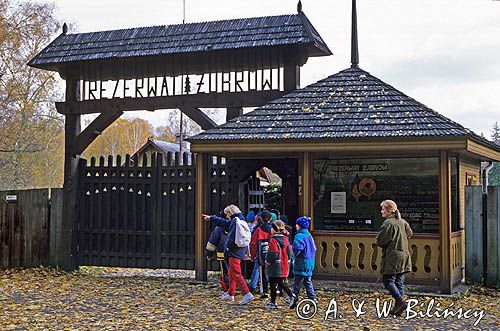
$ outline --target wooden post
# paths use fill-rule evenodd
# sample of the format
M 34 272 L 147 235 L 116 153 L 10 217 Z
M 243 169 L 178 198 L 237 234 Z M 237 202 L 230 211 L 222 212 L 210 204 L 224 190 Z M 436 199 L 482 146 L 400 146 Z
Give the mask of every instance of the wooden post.
M 487 189 L 488 194 L 487 201 L 487 239 L 487 266 L 486 285 L 490 287 L 500 287 L 500 273 L 498 269 L 500 265 L 500 227 L 499 223 L 500 215 L 500 186 L 491 187 L 490 185 Z
M 207 155 L 203 153 L 196 153 L 196 195 L 195 210 L 196 208 L 195 217 L 195 274 L 196 280 L 207 281 L 207 261 L 205 257 L 205 248 L 207 236 L 207 232 L 208 224 L 202 220 L 202 214 L 207 212 L 206 207 L 207 198 L 206 194 L 207 176 Z
M 442 293 L 451 294 L 452 288 L 451 265 L 451 213 L 451 168 L 450 159 L 447 151 L 441 150 L 439 156 L 439 206 L 440 232 L 440 265 L 441 269 L 440 276 L 440 285 Z
M 299 185 L 299 190 L 301 191 L 301 195 L 299 196 L 301 203 L 301 207 L 299 208 L 301 216 L 306 215 L 311 217 L 311 224 L 310 229 L 313 229 L 313 216 L 312 199 L 313 171 L 312 167 L 313 157 L 313 153 L 309 152 L 305 152 L 302 157 L 300 167 L 299 174 L 300 178 Z
M 229 107 L 228 109 L 227 107 L 226 121 L 228 121 L 234 118 L 241 116 L 243 113 L 243 108 L 241 107 Z
M 64 171 L 63 198 L 63 204 L 61 228 L 61 236 L 58 249 L 61 257 L 57 264 L 64 270 L 70 271 L 77 268 L 77 214 L 76 205 L 77 199 L 78 177 L 77 171 L 78 167 L 79 155 L 72 155 L 74 141 L 81 131 L 80 115 L 70 114 L 65 115 L 65 148 Z M 77 93 L 78 79 L 66 79 L 66 102 L 77 101 Z
M 482 186 L 465 186 L 465 244 L 466 248 L 465 253 L 466 259 L 465 268 L 467 281 L 471 281 L 477 283 L 481 283 L 483 276 L 483 245 L 485 238 L 483 238 L 482 202 Z
M 59 188 L 55 188 L 50 190 L 50 225 L 49 254 L 49 266 L 57 266 L 58 264 L 60 253 L 58 250 L 61 233 L 61 227 L 63 199 L 63 190 Z
M 287 92 L 293 91 L 300 88 L 300 66 L 299 66 L 295 64 L 289 64 L 284 67 L 284 90 Z

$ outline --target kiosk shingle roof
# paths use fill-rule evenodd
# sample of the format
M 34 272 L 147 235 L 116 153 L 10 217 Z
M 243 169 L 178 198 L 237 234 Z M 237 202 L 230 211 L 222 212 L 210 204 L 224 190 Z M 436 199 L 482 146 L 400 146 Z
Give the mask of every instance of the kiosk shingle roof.
M 358 67 L 351 67 L 306 87 L 295 91 L 213 129 L 207 130 L 189 139 L 192 142 L 198 141 L 269 140 L 367 138 L 398 137 L 473 136 L 485 140 L 459 124 L 443 116 Z
M 87 33 L 61 35 L 51 43 L 27 64 L 40 68 L 45 65 L 78 61 L 131 57 L 161 55 L 254 47 L 289 45 L 312 45 L 315 50 L 312 55 L 331 55 L 331 52 L 303 12 L 298 14 L 226 20 L 206 22 L 135 28 Z

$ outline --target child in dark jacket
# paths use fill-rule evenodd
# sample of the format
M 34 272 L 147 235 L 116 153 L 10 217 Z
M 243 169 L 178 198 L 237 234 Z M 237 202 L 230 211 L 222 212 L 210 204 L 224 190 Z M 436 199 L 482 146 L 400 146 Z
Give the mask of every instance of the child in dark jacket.
M 296 308 L 297 303 L 302 285 L 304 284 L 305 286 L 308 298 L 314 301 L 317 301 L 312 281 L 312 276 L 315 264 L 315 259 L 316 247 L 313 239 L 308 230 L 310 223 L 310 217 L 305 216 L 297 218 L 296 225 L 297 232 L 294 238 L 292 247 L 295 258 L 293 270 L 294 274 L 294 279 L 293 292 L 295 296 L 293 301 L 290 306 L 290 308 Z
M 228 266 L 227 262 L 224 257 L 225 245 L 226 247 L 227 233 L 221 227 L 217 226 L 213 229 L 206 246 L 206 253 L 207 259 L 211 260 L 215 254 L 220 266 L 221 274 L 220 284 L 224 292 L 223 297 L 226 296 L 229 288 L 228 271 Z
M 280 220 L 275 220 L 272 224 L 272 234 L 269 241 L 269 249 L 266 258 L 266 271 L 269 278 L 269 281 L 271 293 L 271 299 L 264 308 L 267 309 L 277 309 L 276 301 L 277 287 L 279 287 L 281 293 L 286 292 L 289 297 L 286 303 L 291 304 L 294 300 L 294 295 L 284 282 L 288 275 L 289 269 L 289 259 L 291 259 L 293 253 L 285 231 L 285 224 Z
M 268 249 L 268 245 L 271 234 L 271 213 L 266 210 L 262 212 L 261 217 L 263 222 L 254 232 L 251 239 L 250 246 L 250 254 L 251 258 L 258 266 L 260 270 L 257 277 L 261 276 L 260 277 L 261 283 L 261 298 L 267 298 L 268 284 L 265 274 L 265 259 Z M 255 277 L 255 273 L 251 280 L 250 285 L 251 292 L 256 288 L 259 279 Z
M 241 272 L 241 262 L 247 253 L 248 251 L 248 246 L 244 247 L 239 247 L 236 243 L 236 224 L 239 220 L 244 221 L 245 219 L 239 208 L 234 205 L 229 205 L 224 210 L 227 219 L 222 218 L 215 215 L 208 215 L 202 214 L 204 220 L 206 221 L 210 220 L 214 224 L 221 227 L 224 230 L 228 232 L 228 237 L 225 252 L 225 257 L 228 261 L 228 271 L 229 285 L 228 294 L 222 298 L 223 300 L 234 301 L 234 297 L 237 285 L 243 295 L 243 297 L 239 304 L 242 305 L 246 304 L 254 299 L 254 297 L 250 292 Z

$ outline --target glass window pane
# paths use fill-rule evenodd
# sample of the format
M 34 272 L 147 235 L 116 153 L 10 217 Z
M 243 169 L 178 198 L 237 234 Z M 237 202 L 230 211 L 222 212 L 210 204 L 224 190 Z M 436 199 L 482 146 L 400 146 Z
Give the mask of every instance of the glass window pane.
M 403 217 L 410 223 L 414 232 L 438 233 L 439 229 L 438 163 L 438 158 L 390 158 L 386 159 L 315 159 L 314 164 L 314 230 L 378 231 L 383 219 L 380 213 L 380 202 L 386 199 L 394 200 L 398 205 Z

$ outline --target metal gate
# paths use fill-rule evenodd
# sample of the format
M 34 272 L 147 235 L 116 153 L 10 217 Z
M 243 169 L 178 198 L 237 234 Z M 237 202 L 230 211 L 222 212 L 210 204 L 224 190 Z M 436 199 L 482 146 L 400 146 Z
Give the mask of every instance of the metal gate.
M 111 156 L 106 160 L 101 156 L 98 165 L 93 157 L 89 163 L 82 159 L 79 165 L 78 234 L 78 265 L 182 269 L 195 269 L 195 155 L 184 153 L 181 163 L 179 153 L 164 156 L 157 154 L 129 157 L 122 160 L 118 155 L 114 160 Z M 210 212 L 218 211 L 229 201 L 231 190 L 225 162 L 219 158 L 209 158 L 210 176 L 208 182 Z

